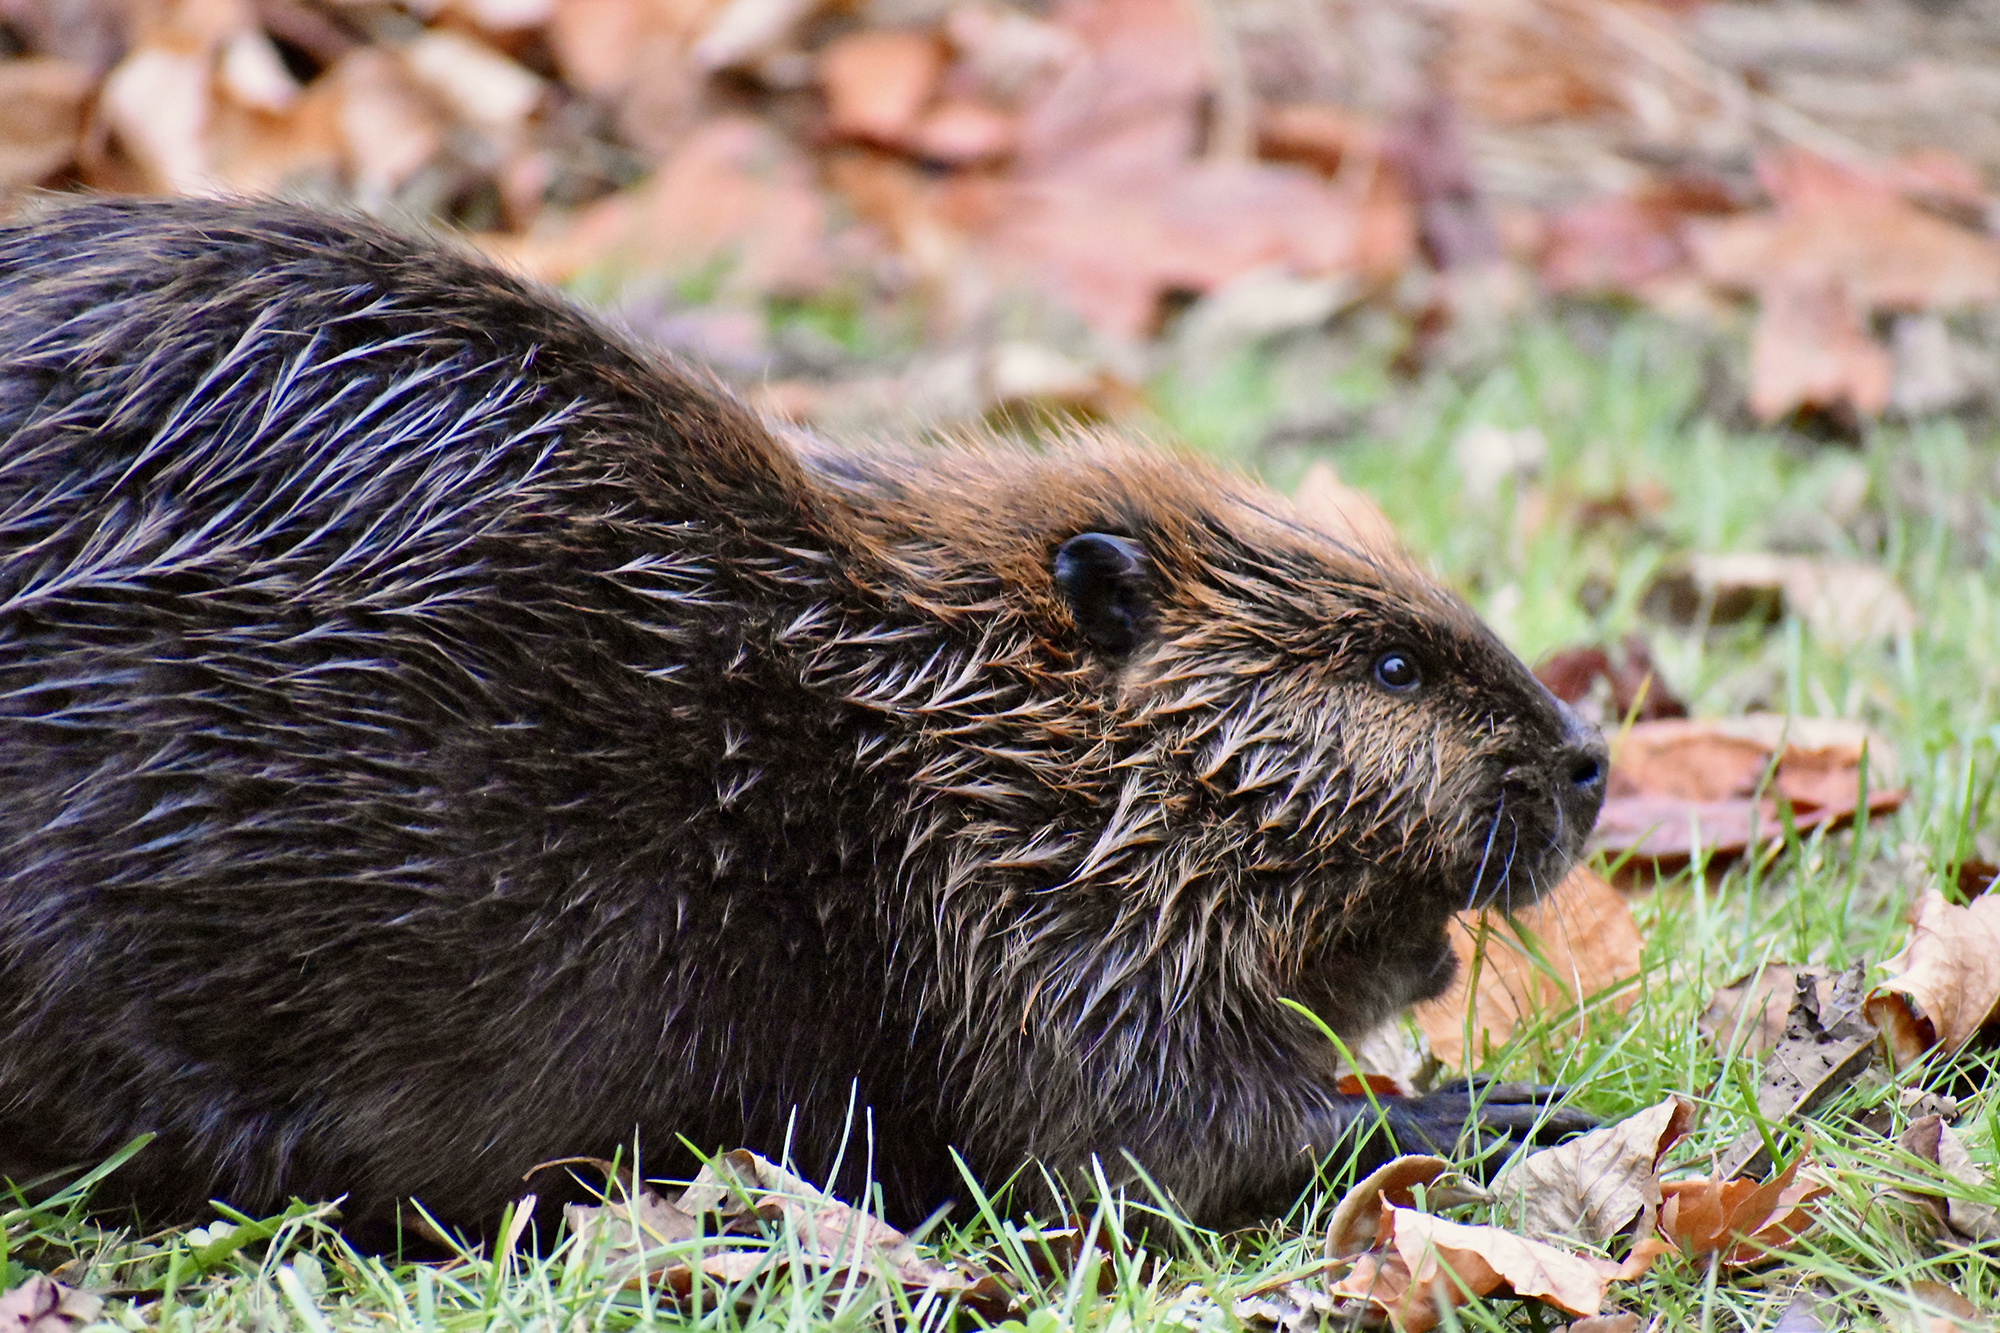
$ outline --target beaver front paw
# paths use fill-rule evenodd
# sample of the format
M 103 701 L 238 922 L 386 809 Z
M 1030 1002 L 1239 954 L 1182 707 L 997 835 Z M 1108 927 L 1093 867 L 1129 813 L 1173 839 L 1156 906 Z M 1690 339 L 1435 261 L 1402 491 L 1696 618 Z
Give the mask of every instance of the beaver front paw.
M 1588 1113 L 1559 1104 L 1573 1091 L 1565 1086 L 1459 1079 L 1420 1097 L 1382 1099 L 1379 1121 L 1371 1108 L 1367 1114 L 1376 1127 L 1364 1140 L 1357 1167 L 1365 1171 L 1399 1153 L 1432 1153 L 1455 1161 L 1482 1178 L 1490 1175 L 1522 1146 L 1545 1147 L 1595 1128 L 1601 1123 Z

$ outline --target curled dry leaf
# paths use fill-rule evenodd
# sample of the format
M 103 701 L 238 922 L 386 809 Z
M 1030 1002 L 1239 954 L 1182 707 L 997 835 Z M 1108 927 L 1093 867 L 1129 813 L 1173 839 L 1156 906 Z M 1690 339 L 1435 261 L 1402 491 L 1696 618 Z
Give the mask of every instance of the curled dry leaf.
M 1575 1238 L 1600 1246 L 1628 1229 L 1642 1214 L 1655 1215 L 1663 1199 L 1657 1169 L 1667 1150 L 1686 1133 L 1693 1115 L 1693 1103 L 1676 1095 L 1655 1106 L 1560 1145 L 1515 1158 L 1493 1181 L 1493 1194 L 1519 1210 L 1523 1233 L 1540 1239 Z
M 94 1322 L 102 1311 L 103 1301 L 98 1296 L 68 1287 L 39 1272 L 0 1297 L 0 1333 L 70 1333 Z
M 1413 1206 L 1416 1186 L 1429 1186 L 1452 1171 L 1451 1163 L 1431 1155 L 1410 1154 L 1394 1158 L 1351 1187 L 1338 1203 L 1330 1219 L 1324 1249 L 1328 1258 L 1343 1258 L 1359 1254 L 1375 1246 L 1384 1203 L 1391 1205 Z
M 1898 1139 L 1899 1145 L 1924 1162 L 1930 1163 L 1967 1192 L 1995 1197 L 1991 1183 L 1959 1137 L 1941 1116 L 1932 1114 L 1915 1119 Z M 2000 1208 L 1991 1203 L 1927 1191 L 1906 1191 L 1929 1209 L 1938 1226 L 1971 1243 L 1980 1244 L 2000 1240 Z
M 1586 1257 L 1494 1227 L 1456 1223 L 1385 1202 L 1381 1205 L 1377 1248 L 1358 1256 L 1350 1270 L 1327 1288 L 1329 1295 L 1352 1303 L 1362 1315 L 1385 1315 L 1396 1328 L 1412 1333 L 1437 1326 L 1445 1308 L 1506 1287 L 1519 1296 L 1539 1299 L 1578 1316 L 1598 1312 L 1609 1276 Z
M 1806 1206 L 1829 1191 L 1823 1184 L 1797 1179 L 1807 1156 L 1802 1151 L 1780 1174 L 1762 1183 L 1717 1175 L 1663 1182 L 1658 1231 L 1690 1259 L 1717 1253 L 1725 1266 L 1742 1266 L 1760 1261 L 1770 1250 L 1783 1247 L 1810 1226 L 1814 1217 Z
M 577 1238 L 580 1253 L 598 1253 L 610 1273 L 624 1273 L 626 1286 L 652 1285 L 681 1299 L 691 1295 L 699 1275 L 720 1283 L 735 1283 L 763 1271 L 796 1263 L 810 1275 L 829 1271 L 894 1282 L 913 1298 L 928 1294 L 958 1300 L 992 1318 L 1006 1311 L 1012 1295 L 998 1278 L 964 1263 L 946 1266 L 925 1257 L 905 1235 L 861 1210 L 834 1200 L 806 1181 L 751 1152 L 741 1149 L 716 1156 L 671 1203 L 644 1189 L 626 1201 L 565 1208 L 565 1221 Z M 764 1242 L 772 1228 L 781 1228 L 786 1244 Z
M 1918 903 L 1909 940 L 1902 951 L 1884 965 L 1893 974 L 1870 991 L 1863 1005 L 1865 1017 L 1880 1029 L 1895 1069 L 1902 1069 L 1937 1046 L 1951 1052 L 1966 1043 L 1984 1026 L 2000 1020 L 2000 899 L 1989 893 L 1963 908 L 1949 903 L 1933 889 Z
M 1415 1008 L 1413 1016 L 1436 1057 L 1449 1068 L 1464 1062 L 1468 1022 L 1474 1044 L 1499 1045 L 1523 1021 L 1543 1013 L 1581 1007 L 1587 1001 L 1639 972 L 1642 941 L 1622 895 L 1586 868 L 1579 866 L 1547 897 L 1509 918 L 1497 912 L 1460 914 L 1454 921 L 1450 939 L 1460 964 L 1452 986 L 1442 995 Z M 1623 1010 L 1632 996 L 1611 996 L 1612 1007 Z

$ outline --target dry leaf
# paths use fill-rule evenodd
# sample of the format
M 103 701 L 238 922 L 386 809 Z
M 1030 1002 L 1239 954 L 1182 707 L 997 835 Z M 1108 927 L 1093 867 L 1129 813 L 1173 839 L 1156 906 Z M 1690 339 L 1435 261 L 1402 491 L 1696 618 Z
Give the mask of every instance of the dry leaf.
M 739 67 L 788 43 L 796 29 L 820 8 L 820 0 L 728 0 L 692 47 L 691 55 L 698 68 L 709 71 Z
M 1690 268 L 1691 254 L 1681 232 L 1687 219 L 1733 213 L 1736 204 L 1726 191 L 1705 182 L 1670 180 L 1645 187 L 1635 193 L 1588 201 L 1559 211 L 1550 220 L 1539 245 L 1538 270 L 1544 288 L 1556 293 L 1646 293 L 1650 288 Z
M 102 1311 L 103 1301 L 98 1296 L 68 1287 L 43 1274 L 35 1274 L 0 1297 L 0 1333 L 70 1333 L 94 1322 Z
M 1907 793 L 1892 786 L 1891 748 L 1857 724 L 1831 719 L 1789 719 L 1768 713 L 1729 720 L 1701 721 L 1675 719 L 1638 723 L 1616 735 L 1608 795 L 1590 842 L 1593 847 L 1663 871 L 1685 864 L 1697 849 L 1720 861 L 1742 854 L 1755 842 L 1771 848 L 1784 836 L 1777 800 L 1788 802 L 1797 832 L 1845 827 L 1857 814 L 1864 754 L 1869 768 L 1867 809 L 1871 817 L 1897 809 Z M 1767 773 L 1771 775 L 1765 795 L 1754 796 Z
M 1828 1192 L 1826 1185 L 1796 1180 L 1807 1155 L 1802 1151 L 1780 1174 L 1762 1183 L 1717 1176 L 1663 1182 L 1658 1230 L 1688 1258 L 1718 1253 L 1724 1266 L 1742 1266 L 1760 1261 L 1768 1250 L 1782 1247 L 1810 1226 L 1813 1219 L 1806 1205 Z
M 1863 1014 L 1881 1031 L 1893 1065 L 1899 1071 L 1937 1046 L 1950 1053 L 1969 1041 L 1983 1026 L 2000 1020 L 2000 899 L 1988 894 L 1961 908 L 1947 902 L 1939 891 L 1931 890 L 1918 903 L 1909 940 L 1902 951 L 1883 965 L 1893 974 L 1868 993 Z
M 610 1273 L 624 1273 L 626 1286 L 652 1285 L 683 1299 L 693 1291 L 697 1272 L 720 1283 L 736 1283 L 758 1273 L 798 1262 L 811 1274 L 833 1270 L 861 1279 L 880 1277 L 899 1285 L 913 1299 L 929 1294 L 955 1298 L 990 1318 L 1006 1312 L 1012 1296 L 998 1279 L 967 1264 L 943 1265 L 926 1258 L 905 1235 L 865 1212 L 832 1199 L 807 1182 L 752 1152 L 739 1149 L 713 1158 L 671 1203 L 644 1189 L 635 1200 L 564 1208 L 565 1219 L 584 1253 L 595 1247 Z M 780 1224 L 794 1247 L 755 1243 Z M 705 1241 L 703 1217 L 716 1220 Z
M 1887 350 L 1869 334 L 1867 321 L 1882 311 L 1945 309 L 2000 299 L 2000 245 L 1915 206 L 1903 195 L 1908 173 L 1868 176 L 1799 150 L 1764 157 L 1759 170 L 1778 207 L 1768 213 L 1690 225 L 1685 233 L 1704 277 L 1715 284 L 1757 294 L 1761 312 L 1753 339 L 1751 406 L 1765 420 L 1777 419 L 1803 406 L 1850 409 L 1876 416 L 1889 402 L 1891 364 Z
M 1972 1192 L 1992 1194 L 1991 1184 L 1960 1138 L 1941 1116 L 1933 1114 L 1915 1119 L 1898 1139 L 1898 1144 L 1918 1158 L 1940 1168 L 1943 1174 Z M 1904 1191 L 1925 1204 L 1939 1224 L 1970 1243 L 1979 1244 L 2000 1240 L 2000 1206 L 1924 1191 Z
M 400 62 L 383 50 L 361 46 L 321 78 L 331 80 L 340 93 L 338 126 L 355 193 L 364 206 L 382 206 L 411 178 L 443 150 L 447 129 L 437 110 L 412 84 L 408 73 Z
M 1470 1029 L 1475 1044 L 1500 1045 L 1519 1022 L 1550 1011 L 1575 1007 L 1640 971 L 1641 939 L 1622 895 L 1580 865 L 1547 897 L 1507 918 L 1496 913 L 1462 914 L 1454 920 L 1451 938 L 1460 968 L 1446 993 L 1415 1008 L 1414 1017 L 1437 1058 L 1447 1067 L 1457 1067 L 1466 1059 L 1467 986 L 1476 982 Z M 1535 941 L 1547 970 L 1524 948 L 1517 930 Z M 1628 1006 L 1630 995 L 1612 999 L 1615 1010 Z
M 1336 1205 L 1330 1218 L 1323 1252 L 1330 1258 L 1350 1257 L 1376 1247 L 1385 1202 L 1392 1206 L 1414 1206 L 1416 1185 L 1429 1186 L 1454 1170 L 1449 1162 L 1436 1156 L 1411 1154 L 1392 1159 L 1352 1186 Z
M 1770 963 L 1717 990 L 1697 1022 L 1698 1029 L 1721 1054 L 1756 1056 L 1771 1050 L 1783 1035 L 1800 976 L 1824 977 L 1823 969 L 1795 969 L 1785 963 Z
M 1615 729 L 1629 720 L 1644 721 L 1685 717 L 1686 707 L 1657 676 L 1644 642 L 1634 634 L 1623 640 L 1617 660 L 1602 647 L 1578 647 L 1555 652 L 1535 667 L 1535 675 L 1559 700 L 1578 708 L 1586 718 Z M 1603 695 L 1597 693 L 1602 681 Z
M 1511 1161 L 1493 1181 L 1493 1193 L 1520 1210 L 1523 1234 L 1542 1239 L 1575 1238 L 1600 1246 L 1626 1230 L 1643 1214 L 1655 1213 L 1663 1199 L 1656 1171 L 1667 1150 L 1687 1132 L 1693 1113 L 1693 1103 L 1677 1097 L 1554 1147 L 1521 1156 Z
M 1863 562 L 1757 552 L 1701 554 L 1690 559 L 1686 575 L 1700 606 L 1708 609 L 1710 619 L 1719 622 L 1742 618 L 1764 607 L 1768 619 L 1786 610 L 1803 619 L 1816 638 L 1838 645 L 1853 646 L 1890 638 L 1915 629 L 1917 613 L 1893 578 L 1881 567 Z
M 1810 970 L 1795 973 L 1782 1032 L 1763 1065 L 1756 1093 L 1756 1113 L 1764 1122 L 1796 1125 L 1843 1090 L 1872 1065 L 1876 1041 L 1875 1031 L 1860 1015 L 1865 964 L 1857 963 L 1845 972 L 1831 975 Z M 1757 1126 L 1745 1129 L 1716 1159 L 1717 1174 L 1735 1176 L 1760 1174 L 1771 1166 L 1767 1142 Z
M 525 68 L 476 39 L 450 30 L 430 30 L 404 47 L 401 55 L 415 83 L 433 95 L 462 122 L 504 139 L 518 134 L 544 95 L 544 82 Z
M 1357 1257 L 1351 1270 L 1327 1287 L 1328 1295 L 1356 1303 L 1365 1312 L 1386 1315 L 1396 1328 L 1412 1333 L 1437 1326 L 1443 1309 L 1506 1286 L 1517 1296 L 1537 1298 L 1575 1315 L 1593 1315 L 1599 1310 L 1608 1276 L 1587 1258 L 1492 1227 L 1457 1223 L 1382 1203 L 1377 1248 Z
M 126 154 L 158 191 L 199 194 L 209 186 L 208 124 L 210 111 L 209 62 L 207 52 L 171 50 L 163 47 L 143 47 L 130 53 L 106 78 L 99 93 L 98 112 Z
M 490 252 L 541 280 L 559 282 L 599 265 L 614 273 L 688 276 L 722 266 L 725 294 L 812 291 L 827 281 L 826 207 L 804 158 L 764 123 L 740 116 L 708 121 L 688 135 L 673 155 L 639 191 L 609 197 L 588 208 L 561 232 L 523 242 L 482 237 Z
M 914 139 L 920 115 L 936 95 L 945 64 L 946 50 L 932 33 L 913 29 L 865 30 L 837 39 L 820 52 L 817 63 L 818 77 L 826 99 L 829 127 L 834 134 L 897 148 L 907 147 Z

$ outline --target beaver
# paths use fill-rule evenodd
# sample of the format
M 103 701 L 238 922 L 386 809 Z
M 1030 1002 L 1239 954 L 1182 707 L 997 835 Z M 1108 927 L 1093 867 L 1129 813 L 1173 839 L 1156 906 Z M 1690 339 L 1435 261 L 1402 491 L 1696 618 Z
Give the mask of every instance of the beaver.
M 918 1217 L 984 1183 L 1039 1162 L 1058 1183 L 1151 1181 L 1199 1224 L 1266 1214 L 1293 1202 L 1322 1166 L 1457 1139 L 1476 1089 L 1370 1105 L 1336 1090 L 1335 1049 L 1292 999 L 1349 1040 L 1448 983 L 1447 918 L 1470 905 L 1529 902 L 1565 873 L 1603 798 L 1606 750 L 1461 603 L 1402 557 L 1320 529 L 1252 483 L 1113 439 L 843 449 L 781 441 L 718 385 L 644 350 L 572 305 L 452 247 L 351 217 L 262 202 L 93 201 L 0 229 L 0 1146 L 14 1178 L 100 1159 L 143 1130 L 158 1138 L 105 1183 L 150 1218 L 340 1196 L 357 1227 L 415 1198 L 447 1226 L 488 1226 L 538 1162 L 639 1148 L 656 1174 L 693 1148 L 758 1147 L 846 1190 L 872 1178 L 891 1217 Z M 1474 1119 L 1501 1135 L 1574 1126 L 1535 1091 L 1489 1096 Z

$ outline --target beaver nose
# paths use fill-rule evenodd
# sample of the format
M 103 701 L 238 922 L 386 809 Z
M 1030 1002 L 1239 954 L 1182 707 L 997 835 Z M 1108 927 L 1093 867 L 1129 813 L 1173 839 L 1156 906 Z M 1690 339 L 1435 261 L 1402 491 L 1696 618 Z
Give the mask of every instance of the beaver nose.
M 1555 761 L 1555 771 L 1567 780 L 1561 796 L 1566 812 L 1586 831 L 1593 826 L 1605 797 L 1609 763 L 1608 748 L 1597 728 L 1586 722 L 1559 700 L 1557 706 L 1563 725 L 1563 742 Z

